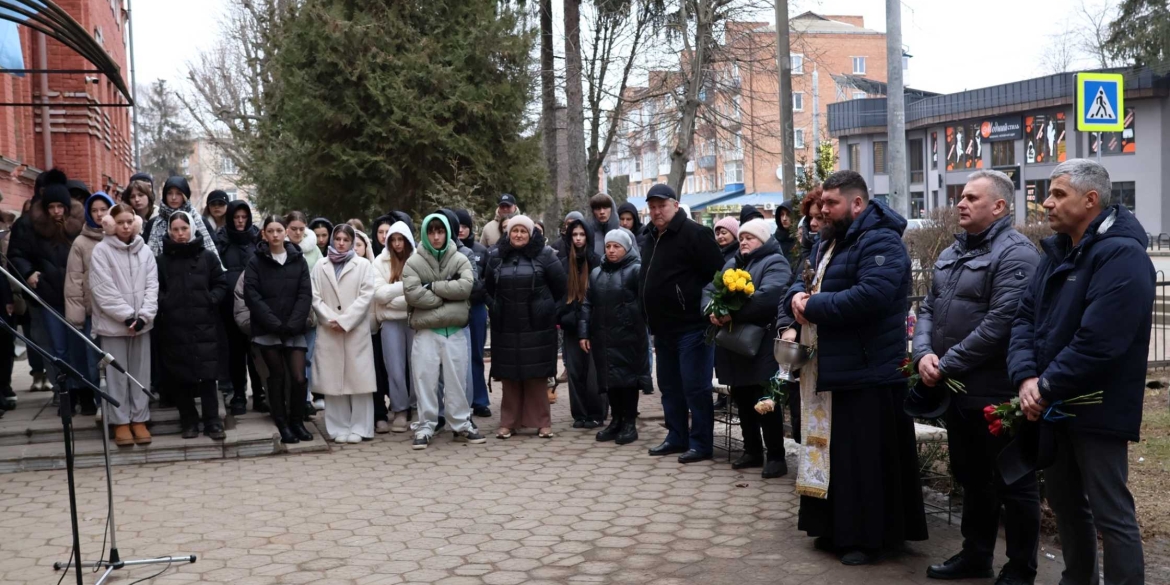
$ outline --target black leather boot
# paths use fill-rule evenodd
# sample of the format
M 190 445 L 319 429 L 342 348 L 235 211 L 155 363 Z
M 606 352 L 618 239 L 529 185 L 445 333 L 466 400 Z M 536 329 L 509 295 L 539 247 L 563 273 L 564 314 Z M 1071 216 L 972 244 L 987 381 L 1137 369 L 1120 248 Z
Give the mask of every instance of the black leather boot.
M 289 425 L 289 429 L 300 441 L 313 441 L 313 436 L 306 428 L 302 420 L 293 420 Z
M 291 431 L 287 425 L 282 422 L 278 422 L 276 425 L 281 438 L 281 443 L 286 444 L 295 444 L 300 442 L 299 438 Z
M 621 427 L 621 419 L 617 417 L 614 417 L 607 427 L 597 433 L 596 438 L 597 442 L 606 442 L 613 441 L 618 437 Z
M 616 444 L 621 445 L 625 445 L 634 442 L 639 438 L 635 420 L 630 420 L 626 421 L 623 421 L 621 429 L 615 441 Z

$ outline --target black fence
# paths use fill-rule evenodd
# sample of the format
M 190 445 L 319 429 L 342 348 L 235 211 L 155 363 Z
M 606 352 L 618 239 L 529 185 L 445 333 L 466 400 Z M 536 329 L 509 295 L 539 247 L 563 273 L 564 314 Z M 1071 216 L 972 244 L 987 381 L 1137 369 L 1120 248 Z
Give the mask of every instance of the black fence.
M 1170 249 L 1170 234 L 1164 233 L 1160 233 L 1156 235 L 1147 233 L 1148 241 L 1148 250 L 1157 250 Z

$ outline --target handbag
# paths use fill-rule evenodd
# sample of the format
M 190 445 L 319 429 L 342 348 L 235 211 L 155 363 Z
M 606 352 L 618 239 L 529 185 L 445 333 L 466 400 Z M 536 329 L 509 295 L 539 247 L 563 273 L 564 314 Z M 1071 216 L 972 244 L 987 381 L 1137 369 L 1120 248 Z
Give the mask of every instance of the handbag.
M 765 328 L 755 324 L 738 324 L 730 323 L 727 325 L 719 328 L 714 337 L 714 342 L 717 346 L 737 354 L 747 357 L 755 357 L 759 351 L 766 332 Z

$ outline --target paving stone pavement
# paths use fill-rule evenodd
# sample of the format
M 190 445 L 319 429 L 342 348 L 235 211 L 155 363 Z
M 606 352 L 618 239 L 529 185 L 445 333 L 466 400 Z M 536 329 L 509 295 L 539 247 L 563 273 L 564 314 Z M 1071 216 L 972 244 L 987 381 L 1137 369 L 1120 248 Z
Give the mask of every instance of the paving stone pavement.
M 196 553 L 198 563 L 177 565 L 148 583 L 231 583 L 235 585 L 294 583 L 373 585 L 416 584 L 479 585 L 610 583 L 614 584 L 795 585 L 927 583 L 925 567 L 959 550 L 958 528 L 932 519 L 930 542 L 909 544 L 904 554 L 874 567 L 850 568 L 813 548 L 811 539 L 795 529 L 798 503 L 791 477 L 764 481 L 757 474 L 732 471 L 725 460 L 681 466 L 672 458 L 650 458 L 644 450 L 664 437 L 658 395 L 642 397 L 641 440 L 629 446 L 595 443 L 592 431 L 572 430 L 566 391 L 552 411 L 558 437 L 546 441 L 527 434 L 479 445 L 458 445 L 447 432 L 425 451 L 411 451 L 408 435 L 383 435 L 361 445 L 333 445 L 331 452 L 257 458 L 118 467 L 114 469 L 119 548 L 124 559 Z M 64 471 L 0 475 L 0 583 L 56 583 L 52 562 L 66 560 L 71 543 Z M 77 472 L 83 557 L 89 561 L 101 551 L 105 512 L 104 470 L 88 469 Z M 1060 565 L 1041 550 L 1041 583 L 1056 584 Z M 154 574 L 159 566 L 120 570 L 114 583 L 128 583 Z M 493 437 L 496 419 L 477 419 L 485 433 Z

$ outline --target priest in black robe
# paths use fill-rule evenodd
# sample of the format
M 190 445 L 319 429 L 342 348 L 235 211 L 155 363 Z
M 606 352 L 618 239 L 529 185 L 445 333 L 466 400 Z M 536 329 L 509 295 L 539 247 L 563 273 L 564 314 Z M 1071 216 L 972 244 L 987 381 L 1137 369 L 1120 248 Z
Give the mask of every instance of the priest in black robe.
M 801 370 L 801 387 L 803 436 L 797 485 L 801 498 L 798 527 L 816 538 L 816 548 L 835 552 L 847 566 L 873 564 L 908 540 L 925 540 L 927 535 L 913 423 L 902 407 L 908 387 L 900 368 L 907 352 L 907 321 L 911 266 L 901 236 L 908 222 L 879 200 L 870 200 L 864 179 L 854 171 L 837 171 L 823 183 L 821 239 L 814 253 L 816 270 L 792 286 L 781 307 L 782 314 L 799 325 L 801 342 L 816 348 L 815 358 Z M 798 336 L 795 328 L 785 333 L 790 340 Z

